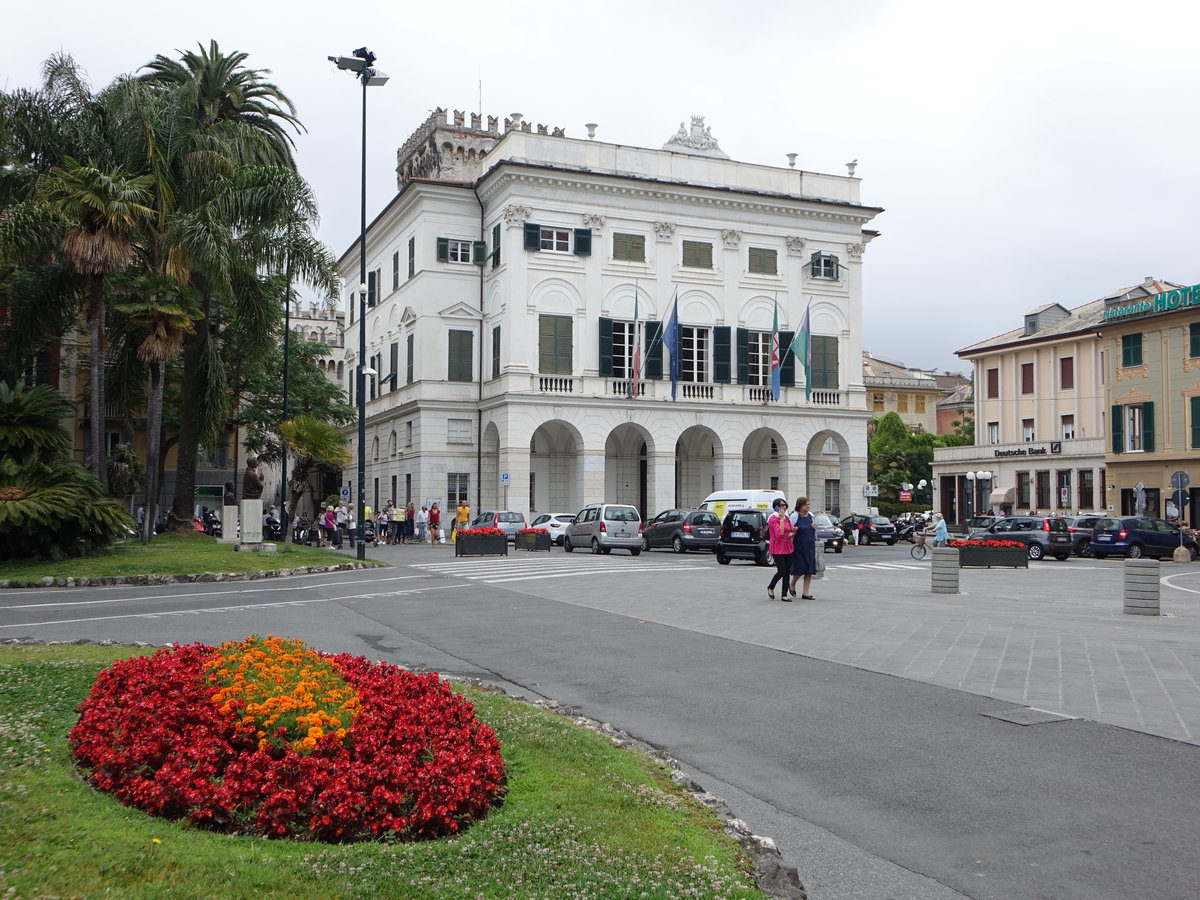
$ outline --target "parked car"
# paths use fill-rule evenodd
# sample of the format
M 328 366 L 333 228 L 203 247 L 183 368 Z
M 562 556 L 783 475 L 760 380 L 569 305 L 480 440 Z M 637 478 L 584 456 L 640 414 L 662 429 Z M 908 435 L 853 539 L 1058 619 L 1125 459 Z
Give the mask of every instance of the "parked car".
M 566 552 L 571 552 L 576 548 L 589 547 L 594 554 L 610 553 L 612 549 L 627 549 L 634 557 L 641 553 L 641 519 L 637 509 L 629 505 L 597 503 L 584 507 L 576 516 L 575 521 L 566 526 L 563 538 L 563 547 Z
M 738 509 L 727 512 L 722 522 L 718 541 L 715 552 L 717 563 L 727 566 L 732 558 L 744 558 L 753 559 L 759 566 L 769 566 L 774 564 L 774 559 L 769 550 L 769 537 L 767 529 L 768 514 L 765 510 L 751 509 Z
M 1074 555 L 1087 558 L 1092 556 L 1091 542 L 1093 530 L 1097 522 L 1106 517 L 1102 515 L 1068 517 L 1068 529 L 1072 537 Z
M 553 544 L 562 545 L 566 526 L 575 520 L 575 513 L 543 513 L 534 518 L 529 527 L 545 528 L 549 534 Z
M 471 522 L 469 527 L 493 527 L 504 531 L 509 542 L 515 542 L 516 533 L 526 527 L 526 520 L 523 513 L 515 511 L 484 511 L 479 514 Z
M 1018 541 L 1026 545 L 1029 558 L 1036 560 L 1049 555 L 1060 561 L 1067 560 L 1073 551 L 1073 543 L 1066 519 L 1061 517 L 1013 516 L 997 519 L 985 528 L 972 531 L 966 536 L 971 540 L 1003 540 Z
M 888 518 L 881 516 L 858 516 L 857 518 L 864 524 L 859 537 L 859 544 L 866 545 L 875 542 L 883 542 L 891 546 L 896 543 L 896 528 Z M 852 515 L 841 520 L 840 524 L 848 541 L 853 542 L 853 534 L 850 526 L 856 517 Z
M 827 551 L 831 549 L 836 553 L 842 553 L 845 540 L 845 535 L 838 523 L 830 516 L 823 514 L 813 514 L 813 520 L 816 531 L 816 541 L 823 544 L 823 550 Z
M 714 550 L 718 542 L 721 521 L 717 515 L 709 510 L 689 509 L 671 509 L 662 512 L 644 523 L 642 530 L 642 550 L 649 550 L 654 547 L 669 547 L 677 553 L 683 553 L 689 550 Z
M 1200 554 L 1196 541 L 1165 520 L 1151 517 L 1122 517 L 1118 518 L 1103 518 L 1097 521 L 1093 531 L 1091 545 L 1093 557 L 1103 559 L 1110 555 L 1122 555 L 1132 558 L 1152 557 L 1159 558 L 1170 556 L 1181 544 L 1189 550 L 1191 559 L 1196 560 Z

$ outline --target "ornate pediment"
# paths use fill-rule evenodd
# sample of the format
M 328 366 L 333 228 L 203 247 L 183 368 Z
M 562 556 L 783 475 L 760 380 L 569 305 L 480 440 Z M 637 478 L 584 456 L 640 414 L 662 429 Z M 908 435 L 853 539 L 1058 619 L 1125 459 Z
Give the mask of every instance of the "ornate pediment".
M 686 153 L 723 159 L 729 159 L 728 155 L 721 150 L 709 127 L 704 125 L 704 116 L 692 115 L 690 130 L 681 122 L 678 131 L 662 146 L 663 150 Z

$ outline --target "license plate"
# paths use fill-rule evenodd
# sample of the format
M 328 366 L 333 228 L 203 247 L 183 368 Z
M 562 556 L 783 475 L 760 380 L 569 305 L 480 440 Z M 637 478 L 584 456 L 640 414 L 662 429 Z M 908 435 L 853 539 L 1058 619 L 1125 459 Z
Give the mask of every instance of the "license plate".
M 1098 541 L 1112 541 L 1112 536 L 1108 534 L 1097 535 L 1095 539 Z
M 696 534 L 700 536 L 710 536 L 714 534 L 715 530 L 711 528 L 700 528 L 696 530 Z
M 735 538 L 750 538 L 750 532 L 742 532 L 732 532 L 731 536 Z

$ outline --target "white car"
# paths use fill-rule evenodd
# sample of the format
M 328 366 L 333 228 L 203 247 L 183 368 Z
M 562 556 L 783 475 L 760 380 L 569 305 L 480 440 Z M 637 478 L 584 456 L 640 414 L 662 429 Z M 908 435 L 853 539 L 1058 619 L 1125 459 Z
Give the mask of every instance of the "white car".
M 530 527 L 545 528 L 549 534 L 553 544 L 562 545 L 565 528 L 575 520 L 575 513 L 556 512 L 554 513 L 546 513 L 537 515 L 530 524 Z

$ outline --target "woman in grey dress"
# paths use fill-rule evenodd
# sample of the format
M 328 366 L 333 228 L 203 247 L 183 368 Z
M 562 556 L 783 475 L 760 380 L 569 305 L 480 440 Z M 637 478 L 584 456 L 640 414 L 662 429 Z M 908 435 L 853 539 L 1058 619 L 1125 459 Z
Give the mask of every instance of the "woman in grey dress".
M 811 578 L 815 574 L 816 558 L 816 543 L 815 526 L 809 511 L 809 501 L 807 497 L 801 497 L 797 499 L 792 517 L 795 528 L 791 566 L 790 592 L 792 597 L 796 597 L 796 589 L 799 579 L 803 577 L 802 599 L 816 599 L 808 593 L 811 589 Z

